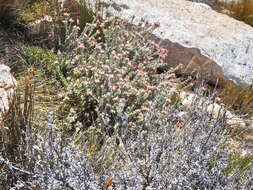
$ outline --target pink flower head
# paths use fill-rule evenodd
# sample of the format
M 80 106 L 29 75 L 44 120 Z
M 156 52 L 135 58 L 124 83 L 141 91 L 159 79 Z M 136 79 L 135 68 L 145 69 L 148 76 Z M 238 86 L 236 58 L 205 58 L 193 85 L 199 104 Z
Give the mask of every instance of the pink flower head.
M 95 49 L 100 50 L 102 50 L 102 46 L 98 44 L 95 46 Z
M 110 53 L 114 56 L 118 55 L 117 54 L 115 50 L 114 50 Z
M 68 21 L 71 23 L 72 23 L 76 21 L 72 18 L 71 17 Z
M 118 57 L 122 57 L 124 55 L 120 53 L 117 54 Z
M 159 55 L 160 59 L 165 60 L 166 56 L 167 55 L 161 54 Z
M 100 25 L 101 28 L 104 28 L 105 26 L 104 22 L 103 24 L 102 22 Z
M 137 75 L 138 74 L 140 76 L 144 76 L 145 74 L 146 73 L 142 71 L 138 71 Z
M 85 47 L 83 43 L 79 43 L 79 48 L 84 48 Z

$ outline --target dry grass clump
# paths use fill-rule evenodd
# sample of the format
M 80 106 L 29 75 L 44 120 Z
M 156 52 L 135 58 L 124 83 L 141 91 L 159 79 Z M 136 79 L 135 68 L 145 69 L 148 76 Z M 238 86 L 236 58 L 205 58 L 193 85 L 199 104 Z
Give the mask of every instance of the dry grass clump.
M 0 0 L 0 22 L 9 22 L 13 20 L 17 15 L 25 6 L 29 1 L 27 0 Z
M 246 22 L 248 24 L 253 26 L 253 0 L 238 0 L 240 1 L 223 2 L 219 2 L 218 5 L 223 7 L 229 11 L 229 15 L 235 18 L 236 19 Z
M 224 103 L 239 114 L 243 115 L 247 118 L 251 118 L 253 115 L 253 91 L 252 87 L 239 86 L 231 85 L 227 85 L 220 95 L 223 103 Z

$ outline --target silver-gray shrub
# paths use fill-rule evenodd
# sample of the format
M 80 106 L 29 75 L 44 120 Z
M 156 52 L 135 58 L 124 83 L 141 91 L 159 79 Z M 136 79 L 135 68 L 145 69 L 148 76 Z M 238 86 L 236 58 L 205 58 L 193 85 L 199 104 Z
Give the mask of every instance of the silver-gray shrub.
M 150 105 L 150 110 L 145 115 L 143 123 L 128 128 L 128 116 L 120 109 L 118 109 L 113 127 L 115 131 L 111 137 L 105 134 L 106 139 L 100 151 L 99 156 L 101 168 L 105 167 L 102 162 L 107 160 L 105 152 L 109 149 L 117 153 L 113 164 L 104 171 L 102 175 L 93 172 L 90 161 L 86 159 L 85 151 L 82 151 L 72 143 L 75 140 L 70 137 L 63 139 L 63 134 L 58 131 L 51 114 L 49 114 L 48 123 L 44 133 L 38 136 L 38 140 L 33 145 L 29 151 L 31 158 L 24 168 L 18 166 L 1 157 L 0 161 L 12 174 L 18 178 L 16 184 L 9 189 L 27 189 L 33 185 L 37 188 L 42 189 L 85 189 L 101 189 L 106 178 L 113 177 L 114 189 L 228 189 L 250 189 L 252 186 L 252 168 L 244 174 L 242 179 L 234 172 L 232 175 L 226 176 L 223 171 L 229 166 L 229 155 L 233 152 L 225 149 L 226 141 L 226 122 L 221 114 L 219 118 L 214 118 L 209 114 L 202 112 L 197 102 L 188 110 L 187 115 L 182 118 L 180 114 L 182 107 L 174 105 L 167 107 L 160 107 L 164 96 L 157 94 L 154 100 Z M 109 126 L 104 116 L 101 120 L 100 128 Z M 63 146 L 60 142 L 68 142 Z M 27 178 L 19 178 L 23 174 Z M 81 149 L 85 150 L 85 145 Z M 29 165 L 34 166 L 29 169 Z
M 183 121 L 177 116 L 180 111 L 179 107 L 173 106 L 169 108 L 163 108 L 167 113 L 166 115 L 162 114 L 157 107 L 160 103 L 162 98 L 158 93 L 149 110 L 145 116 L 145 121 L 134 130 L 128 128 L 124 134 L 116 135 L 120 142 L 119 149 L 122 155 L 116 159 L 123 161 L 125 166 L 124 170 L 113 170 L 109 175 L 114 177 L 116 189 L 251 189 L 251 185 L 252 177 L 249 171 L 244 173 L 243 177 L 238 175 L 236 171 L 229 175 L 225 175 L 225 171 L 229 166 L 229 156 L 234 151 L 224 148 L 227 144 L 226 136 L 227 130 L 225 117 L 221 115 L 217 118 L 213 118 L 210 114 L 202 112 L 198 98 L 187 114 L 187 118 Z M 122 117 L 124 114 L 120 112 L 116 123 L 116 127 L 121 126 L 128 127 L 124 124 L 126 116 Z M 182 123 L 179 130 L 176 126 L 178 123 Z M 253 168 L 248 168 L 251 172 Z
M 5 189 L 10 189 L 14 190 L 18 189 L 22 190 L 29 189 L 51 189 L 49 190 L 68 189 L 72 190 L 75 189 L 83 190 L 90 189 L 98 189 L 98 185 L 96 177 L 93 172 L 92 168 L 87 164 L 86 157 L 83 153 L 74 146 L 73 139 L 64 139 L 61 132 L 58 131 L 54 122 L 52 113 L 49 113 L 46 127 L 44 131 L 39 133 L 38 135 L 35 129 L 31 130 L 26 138 L 30 138 L 30 140 L 33 144 L 20 146 L 20 148 L 26 155 L 23 165 L 10 162 L 8 159 L 0 154 L 0 165 L 5 169 L 3 173 L 1 173 L 0 177 L 6 181 L 1 187 Z M 9 176 L 13 176 L 14 180 L 8 181 Z M 69 141 L 69 143 L 63 145 L 63 143 Z

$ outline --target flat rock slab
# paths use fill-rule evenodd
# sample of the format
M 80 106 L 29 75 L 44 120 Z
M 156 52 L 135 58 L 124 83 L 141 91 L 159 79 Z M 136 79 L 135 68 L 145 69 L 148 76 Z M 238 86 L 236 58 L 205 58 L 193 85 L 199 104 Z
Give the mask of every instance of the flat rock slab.
M 183 0 L 127 0 L 108 0 L 106 1 L 112 5 L 108 9 L 112 14 L 121 18 L 126 18 L 130 19 L 134 16 L 133 24 L 138 24 L 142 17 L 152 22 L 160 22 L 161 27 L 154 31 L 153 34 L 162 39 L 169 39 L 172 43 L 177 43 L 185 47 L 199 49 L 201 54 L 212 60 L 220 66 L 224 75 L 238 83 L 252 84 L 253 72 L 253 28 L 242 22 L 236 20 L 226 15 L 218 13 L 205 4 L 192 2 Z
M 9 109 L 9 104 L 12 96 L 14 92 L 15 88 L 17 84 L 16 80 L 14 78 L 10 72 L 10 68 L 7 66 L 3 64 L 0 64 L 0 118 L 2 114 Z

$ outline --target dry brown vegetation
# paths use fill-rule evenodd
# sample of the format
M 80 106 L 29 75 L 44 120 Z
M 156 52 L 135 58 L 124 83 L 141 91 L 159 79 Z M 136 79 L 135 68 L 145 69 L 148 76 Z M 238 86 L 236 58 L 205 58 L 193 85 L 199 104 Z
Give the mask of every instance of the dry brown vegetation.
M 219 5 L 221 7 L 223 7 L 229 11 L 229 15 L 236 19 L 243 21 L 253 26 L 253 0 L 242 0 L 240 1 L 234 1 L 227 3 L 229 2 L 224 3 L 220 2 Z
M 17 14 L 29 1 L 23 0 L 0 0 L 0 20 L 3 21 L 8 21 L 16 16 Z
M 240 114 L 242 114 L 247 117 L 252 117 L 253 113 L 253 90 L 251 86 L 247 87 L 235 85 L 227 85 L 221 93 L 220 95 L 222 99 L 223 103 L 232 108 L 232 109 Z

